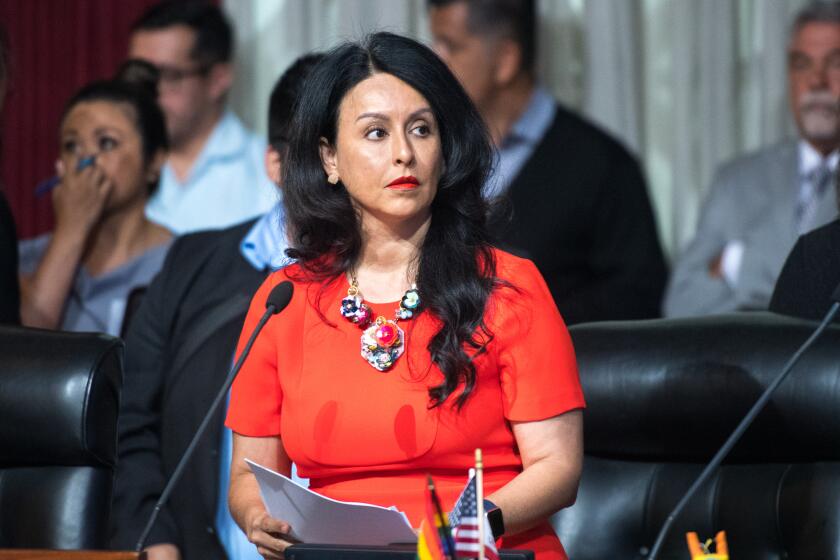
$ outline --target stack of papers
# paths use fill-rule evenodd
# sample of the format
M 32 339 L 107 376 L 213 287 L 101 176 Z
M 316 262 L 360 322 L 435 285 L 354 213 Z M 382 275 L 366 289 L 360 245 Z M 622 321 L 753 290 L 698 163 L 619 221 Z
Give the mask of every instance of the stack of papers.
M 262 499 L 271 517 L 287 522 L 291 527 L 290 536 L 302 542 L 324 544 L 372 546 L 382 546 L 398 543 L 416 543 L 416 535 L 404 513 L 394 508 L 386 508 L 371 504 L 338 501 L 320 495 L 299 485 L 289 478 L 272 470 L 246 459 L 258 482 Z

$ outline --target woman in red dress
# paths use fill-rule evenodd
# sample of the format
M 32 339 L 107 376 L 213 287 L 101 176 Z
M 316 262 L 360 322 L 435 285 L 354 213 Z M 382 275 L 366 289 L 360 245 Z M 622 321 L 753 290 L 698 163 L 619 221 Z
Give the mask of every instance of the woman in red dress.
M 314 491 L 335 499 L 398 506 L 417 527 L 423 515 L 423 491 L 426 472 L 435 478 L 445 507 L 451 507 L 464 485 L 476 446 L 484 450 L 485 496 L 503 512 L 502 547 L 533 549 L 541 560 L 567 557 L 547 520 L 552 513 L 574 502 L 582 463 L 582 396 L 571 341 L 544 281 L 532 263 L 492 248 L 486 224 L 487 206 L 480 191 L 492 163 L 492 148 L 479 114 L 446 66 L 426 46 L 394 34 L 376 33 L 361 43 L 348 43 L 332 51 L 312 73 L 297 108 L 284 170 L 284 203 L 295 264 L 272 275 L 255 295 L 243 332 L 249 334 L 265 308 L 266 297 L 277 283 L 289 280 L 295 284 L 290 305 L 265 326 L 233 387 L 227 423 L 235 433 L 230 492 L 232 515 L 265 558 L 281 558 L 289 543 L 287 522 L 268 516 L 244 457 L 285 473 L 293 460 Z

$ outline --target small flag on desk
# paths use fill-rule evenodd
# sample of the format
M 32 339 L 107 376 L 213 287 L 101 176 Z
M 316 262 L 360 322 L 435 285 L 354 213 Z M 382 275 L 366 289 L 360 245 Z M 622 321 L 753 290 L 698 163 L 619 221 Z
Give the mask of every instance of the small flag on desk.
M 452 549 L 453 543 L 449 528 L 444 519 L 431 477 L 429 477 L 426 489 L 426 513 L 421 525 L 418 537 L 417 558 L 421 560 L 448 560 L 454 558 Z
M 479 521 L 484 524 L 485 541 L 484 546 L 484 560 L 498 560 L 499 556 L 492 536 L 493 534 L 489 522 L 486 518 L 479 520 L 477 514 L 476 477 L 472 476 L 468 482 L 449 517 L 450 524 L 453 528 L 456 554 L 457 558 L 477 558 L 479 554 Z

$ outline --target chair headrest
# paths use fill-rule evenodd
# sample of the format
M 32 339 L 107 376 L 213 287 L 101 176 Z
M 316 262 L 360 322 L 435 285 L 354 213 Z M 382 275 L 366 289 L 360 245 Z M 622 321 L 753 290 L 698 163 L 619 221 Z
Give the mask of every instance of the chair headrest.
M 587 406 L 584 423 L 586 453 L 599 456 L 652 461 L 707 461 L 785 365 L 792 354 L 816 328 L 816 323 L 765 313 L 742 313 L 701 318 L 597 323 L 576 326 L 570 329 L 577 355 Z M 840 327 L 831 326 L 799 362 L 730 455 L 729 462 L 819 461 L 840 459 L 840 423 L 837 419 L 840 408 Z
M 0 326 L 0 445 L 3 451 L 0 455 L 0 466 L 51 464 L 114 466 L 116 451 L 116 422 L 122 378 L 123 343 L 118 339 L 101 334 L 60 332 L 16 327 Z

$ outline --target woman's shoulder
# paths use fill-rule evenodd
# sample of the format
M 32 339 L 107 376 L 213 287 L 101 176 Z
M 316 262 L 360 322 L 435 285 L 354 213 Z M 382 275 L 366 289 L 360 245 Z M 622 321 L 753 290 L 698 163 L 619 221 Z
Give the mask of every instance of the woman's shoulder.
M 313 283 L 306 271 L 299 263 L 293 261 L 285 266 L 274 271 L 268 275 L 266 282 L 275 285 L 285 281 L 289 281 L 297 287 L 303 287 L 311 285 Z
M 502 250 L 493 248 L 495 258 L 497 286 L 492 296 L 493 308 L 500 308 L 521 313 L 531 312 L 536 309 L 551 308 L 556 309 L 552 295 L 542 275 L 536 266 L 531 260 L 517 256 Z
M 302 286 L 303 282 L 301 274 L 301 267 L 295 263 L 291 263 L 283 267 L 270 273 L 262 284 L 261 291 L 269 290 L 284 282 L 291 282 L 296 292 Z
M 530 283 L 536 280 L 542 281 L 542 276 L 533 261 L 526 258 L 519 257 L 513 254 L 497 248 L 492 249 L 495 261 L 497 278 L 513 285 L 523 282 Z
M 302 301 L 307 299 L 309 294 L 316 294 L 324 289 L 329 287 L 332 283 L 330 279 L 318 279 L 298 263 L 293 262 L 269 274 L 262 286 L 261 290 L 266 292 L 266 296 L 274 287 L 284 282 L 289 282 L 292 286 L 292 301 Z

